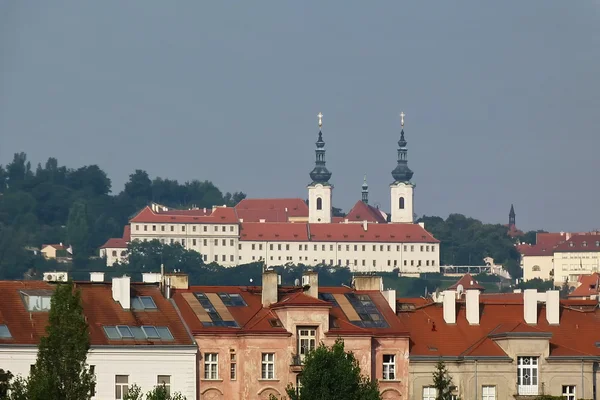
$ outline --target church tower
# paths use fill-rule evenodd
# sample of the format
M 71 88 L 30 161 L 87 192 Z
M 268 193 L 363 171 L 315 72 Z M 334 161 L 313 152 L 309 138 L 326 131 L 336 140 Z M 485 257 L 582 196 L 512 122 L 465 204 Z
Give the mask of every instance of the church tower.
M 392 172 L 394 182 L 390 185 L 391 191 L 391 223 L 413 223 L 414 210 L 413 207 L 414 193 L 413 193 L 415 185 L 410 181 L 413 175 L 413 171 L 408 167 L 407 154 L 407 144 L 404 133 L 404 119 L 405 115 L 402 111 L 401 115 L 401 136 L 398 142 L 399 147 L 398 152 L 397 166 Z
M 516 215 L 513 204 L 511 204 L 511 206 L 509 214 L 509 225 L 508 223 L 509 229 L 515 228 L 516 226 Z
M 325 143 L 322 136 L 322 120 L 323 114 L 319 112 L 318 117 L 319 132 L 316 144 L 316 156 L 315 167 L 310 173 L 312 183 L 308 186 L 309 204 L 309 223 L 331 223 L 332 219 L 332 192 L 333 186 L 328 182 L 332 174 L 328 170 L 325 165 Z
M 366 204 L 368 204 L 368 189 L 367 178 L 365 174 L 364 179 L 362 186 L 362 202 Z

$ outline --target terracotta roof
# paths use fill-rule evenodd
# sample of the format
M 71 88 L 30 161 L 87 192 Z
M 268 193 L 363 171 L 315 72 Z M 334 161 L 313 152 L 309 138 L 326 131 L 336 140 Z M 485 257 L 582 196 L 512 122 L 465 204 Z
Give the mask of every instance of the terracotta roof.
M 557 233 L 538 232 L 536 235 L 536 245 L 544 244 L 547 246 L 554 246 L 561 242 L 565 240 L 569 234 L 565 234 L 564 232 Z
M 600 292 L 600 274 L 595 273 L 588 275 L 580 275 L 578 279 L 578 286 L 567 297 L 589 297 L 593 295 L 598 295 Z
M 349 221 L 366 221 L 374 223 L 385 223 L 387 222 L 380 210 L 370 205 L 366 204 L 362 201 L 358 201 L 353 207 L 346 217 Z
M 571 236 L 568 240 L 562 242 L 555 247 L 554 252 L 600 252 L 600 234 L 594 233 L 587 234 L 575 235 Z
M 89 325 L 90 340 L 91 346 L 114 345 L 194 345 L 194 341 L 189 336 L 184 325 L 170 301 L 164 298 L 156 285 L 131 284 L 131 296 L 151 296 L 157 306 L 156 310 L 148 311 L 124 310 L 119 303 L 113 301 L 111 283 L 86 283 L 76 283 L 76 287 L 81 290 L 82 305 Z M 45 328 L 48 322 L 48 312 L 35 311 L 29 313 L 21 296 L 21 292 L 36 291 L 43 291 L 49 294 L 54 290 L 55 284 L 38 281 L 0 281 L 0 290 L 3 295 L 0 305 L 0 324 L 6 324 L 12 336 L 12 339 L 0 339 L 0 344 L 9 345 L 36 345 L 42 336 L 46 335 Z M 117 326 L 115 325 L 141 326 L 146 325 L 168 327 L 174 339 L 173 341 L 148 340 L 109 340 L 103 331 L 103 326 Z
M 129 242 L 131 239 L 131 230 L 130 225 L 125 225 L 122 238 L 124 241 Z
M 107 242 L 100 247 L 100 249 L 109 248 L 127 248 L 128 244 L 130 241 L 130 225 L 125 225 L 122 238 L 111 238 L 107 240 Z
M 362 242 L 413 243 L 440 243 L 433 236 L 418 224 L 368 224 L 366 232 L 362 224 L 346 223 L 340 224 L 309 224 L 309 229 L 312 241 Z
M 480 295 L 480 325 L 470 325 L 466 319 L 465 301 L 457 301 L 457 315 L 455 324 L 446 324 L 443 317 L 443 305 L 439 303 L 429 303 L 410 311 L 402 311 L 399 306 L 399 318 L 409 330 L 412 344 L 410 352 L 410 357 L 465 357 L 469 356 L 488 357 L 506 357 L 507 355 L 494 340 L 493 336 L 509 333 L 536 333 L 550 335 L 550 356 L 600 356 L 600 349 L 595 346 L 597 339 L 597 325 L 600 318 L 597 302 L 593 305 L 589 302 L 587 309 L 577 308 L 575 302 L 562 300 L 561 304 L 560 325 L 548 325 L 543 304 L 538 314 L 537 325 L 533 326 L 526 324 L 523 318 L 523 294 L 508 293 L 510 294 Z M 404 299 L 399 299 L 399 303 Z
M 240 224 L 240 241 L 308 241 L 308 237 L 307 224 L 303 223 L 256 223 L 252 222 L 248 223 L 245 222 Z
M 307 204 L 300 198 L 265 198 L 263 199 L 244 199 L 235 206 L 236 211 L 244 210 L 263 211 L 265 212 L 269 210 L 279 210 L 287 214 L 288 217 L 308 217 L 309 211 Z
M 226 334 L 235 335 L 258 334 L 271 334 L 292 335 L 285 328 L 277 316 L 277 310 L 286 307 L 305 307 L 309 308 L 322 307 L 329 310 L 331 322 L 328 334 L 333 336 L 344 335 L 362 335 L 385 336 L 394 335 L 398 337 L 407 336 L 406 329 L 394 313 L 381 293 L 377 291 L 355 291 L 351 289 L 342 287 L 319 287 L 319 294 L 341 295 L 345 297 L 345 293 L 363 294 L 368 296 L 380 314 L 387 323 L 387 327 L 375 328 L 364 328 L 352 323 L 342 308 L 339 304 L 310 297 L 305 293 L 301 287 L 278 287 L 278 302 L 267 308 L 262 307 L 262 287 L 232 286 L 193 286 L 186 290 L 177 289 L 173 291 L 173 299 L 177 305 L 183 318 L 194 335 L 203 335 Z M 193 307 L 198 307 L 199 302 L 193 293 L 203 293 L 207 297 L 213 294 L 211 302 L 216 309 L 222 306 L 214 295 L 219 293 L 238 294 L 243 298 L 246 306 L 228 306 L 218 314 L 228 313 L 237 324 L 237 327 L 221 327 L 205 325 L 200 321 L 207 318 L 202 307 L 194 311 Z M 351 307 L 349 302 L 342 307 Z M 205 321 L 210 324 L 211 318 Z
M 266 210 L 258 209 L 235 209 L 240 222 L 262 222 L 283 222 L 288 222 L 288 215 L 284 209 L 270 209 Z
M 237 223 L 238 219 L 234 208 L 228 207 L 217 207 L 208 215 L 201 215 L 200 210 L 189 210 L 182 213 L 173 210 L 157 212 L 153 211 L 148 205 L 129 220 L 130 222 L 139 223 L 202 223 L 206 224 L 221 223 Z
M 67 248 L 66 246 L 59 244 L 42 244 L 41 248 L 42 250 L 46 247 L 51 247 L 57 250 L 66 250 Z
M 464 290 L 475 289 L 482 291 L 486 289 L 481 285 L 473 278 L 471 274 L 467 273 L 462 277 L 454 284 L 449 287 L 448 289 L 453 290 L 457 290 L 458 286 L 461 285 Z

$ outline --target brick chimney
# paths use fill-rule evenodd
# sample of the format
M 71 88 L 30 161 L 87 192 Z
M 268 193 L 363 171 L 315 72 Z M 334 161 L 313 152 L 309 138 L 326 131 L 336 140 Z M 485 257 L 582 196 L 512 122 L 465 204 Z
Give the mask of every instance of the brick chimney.
M 452 290 L 445 290 L 443 298 L 443 315 L 444 319 L 447 324 L 456 324 L 456 291 Z

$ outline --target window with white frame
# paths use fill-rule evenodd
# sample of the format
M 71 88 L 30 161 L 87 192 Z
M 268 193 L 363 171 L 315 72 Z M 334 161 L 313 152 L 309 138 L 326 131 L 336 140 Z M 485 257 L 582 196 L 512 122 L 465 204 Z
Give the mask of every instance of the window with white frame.
M 311 351 L 315 349 L 316 345 L 316 328 L 298 328 L 298 354 L 303 362 L 307 354 Z
M 204 358 L 204 379 L 209 380 L 218 380 L 218 353 L 205 353 Z
M 128 375 L 116 375 L 115 378 L 115 399 L 120 400 L 124 399 L 128 392 Z
M 271 380 L 275 379 L 274 373 L 275 361 L 275 353 L 262 353 L 261 377 L 261 379 L 266 380 Z
M 566 399 L 567 400 L 576 400 L 576 386 L 574 385 L 563 385 L 562 388 L 562 397 Z
M 437 392 L 435 387 L 431 386 L 426 386 L 424 387 L 423 388 L 423 393 L 422 400 L 436 400 L 436 398 Z
M 385 355 L 384 353 L 383 358 L 383 380 L 395 380 L 396 378 L 395 359 L 395 355 Z
M 496 386 L 489 385 L 486 385 L 482 386 L 482 400 L 496 400 Z
M 237 378 L 237 358 L 235 353 L 230 353 L 230 380 L 236 380 Z
M 517 358 L 518 363 L 517 368 L 518 368 L 517 372 L 518 374 L 517 378 L 518 390 L 520 395 L 538 395 L 538 357 L 526 356 L 522 356 Z
M 171 376 L 167 375 L 158 375 L 157 378 L 157 385 L 160 386 L 164 386 L 167 394 L 169 397 L 171 393 L 170 387 L 171 383 Z

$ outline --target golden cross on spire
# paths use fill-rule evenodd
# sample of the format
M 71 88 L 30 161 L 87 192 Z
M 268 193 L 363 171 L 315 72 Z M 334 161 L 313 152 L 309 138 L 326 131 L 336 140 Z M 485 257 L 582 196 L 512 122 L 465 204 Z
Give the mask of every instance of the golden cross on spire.
M 401 125 L 403 129 L 404 126 L 404 118 L 406 114 L 403 112 L 400 113 L 401 119 Z
M 322 127 L 322 119 L 323 115 L 320 111 L 318 115 L 318 121 L 319 129 L 323 128 Z

